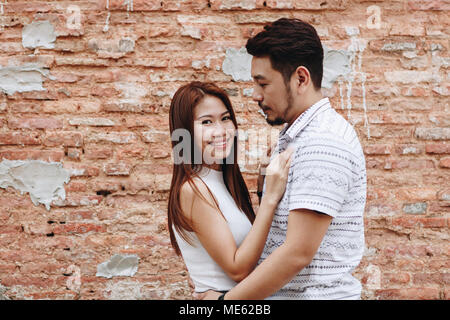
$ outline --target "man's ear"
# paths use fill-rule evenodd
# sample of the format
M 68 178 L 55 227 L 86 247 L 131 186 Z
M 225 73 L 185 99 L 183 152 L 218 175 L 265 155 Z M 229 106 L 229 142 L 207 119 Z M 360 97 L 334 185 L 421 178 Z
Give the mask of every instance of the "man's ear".
M 299 93 L 303 92 L 310 83 L 311 79 L 309 71 L 306 67 L 302 66 L 299 66 L 295 71 L 294 75 L 295 79 L 295 84 L 296 88 L 302 90 Z

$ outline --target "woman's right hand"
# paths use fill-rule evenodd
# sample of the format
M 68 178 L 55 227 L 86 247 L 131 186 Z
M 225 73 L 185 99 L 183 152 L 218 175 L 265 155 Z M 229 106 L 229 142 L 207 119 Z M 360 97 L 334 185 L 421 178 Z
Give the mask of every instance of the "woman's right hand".
M 276 205 L 281 199 L 285 191 L 288 177 L 289 170 L 294 149 L 293 148 L 289 148 L 281 153 L 275 156 L 266 168 L 265 176 L 266 184 L 266 188 L 263 197 L 272 203 Z

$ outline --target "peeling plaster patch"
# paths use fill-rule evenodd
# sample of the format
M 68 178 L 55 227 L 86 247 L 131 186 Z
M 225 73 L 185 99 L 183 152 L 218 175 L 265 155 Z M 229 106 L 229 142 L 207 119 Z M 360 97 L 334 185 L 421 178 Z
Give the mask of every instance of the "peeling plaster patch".
M 125 103 L 140 104 L 142 98 L 148 95 L 148 88 L 145 86 L 136 82 L 130 81 L 128 82 L 116 82 L 114 85 L 115 89 L 122 92 L 118 101 L 118 103 Z
M 98 57 L 103 58 L 111 58 L 116 59 L 120 58 L 124 56 L 129 52 L 133 52 L 135 45 L 135 40 L 130 38 L 126 37 L 119 40 L 113 39 L 114 40 L 93 39 L 89 40 L 88 44 L 89 48 L 97 53 Z
M 104 297 L 111 300 L 139 300 L 144 298 L 142 293 L 142 289 L 144 285 L 140 283 L 132 281 L 120 281 L 113 283 L 108 283 L 105 289 L 104 293 Z
M 335 81 L 338 80 L 339 86 L 339 92 L 341 100 L 341 108 L 343 109 L 347 108 L 348 112 L 348 120 L 352 123 L 350 111 L 352 107 L 351 97 L 353 84 L 359 77 L 362 91 L 362 102 L 364 110 L 364 125 L 367 129 L 367 135 L 370 140 L 370 131 L 367 113 L 365 80 L 366 82 L 366 74 L 362 70 L 362 55 L 367 46 L 366 40 L 358 38 L 360 28 L 349 26 L 345 28 L 347 34 L 350 38 L 351 42 L 347 49 L 348 50 L 337 50 L 329 49 L 324 46 L 324 73 L 322 82 L 322 86 L 326 89 L 331 89 Z M 347 102 L 345 107 L 344 105 L 344 99 L 343 84 L 344 80 L 346 85 L 346 94 Z
M 45 90 L 42 85 L 43 81 L 42 75 L 51 79 L 55 79 L 49 75 L 49 70 L 35 64 L 27 64 L 22 66 L 16 66 L 0 67 L 0 89 L 4 92 L 10 95 L 14 94 L 16 92 L 39 91 Z
M 133 11 L 133 0 L 124 0 L 124 4 L 128 5 L 127 6 L 127 17 L 129 17 L 129 12 L 132 11 Z
M 230 1 L 221 1 L 219 9 L 222 10 L 239 9 L 252 10 L 256 8 L 256 1 L 254 0 L 232 0 Z
M 225 74 L 232 76 L 234 81 L 252 81 L 251 72 L 251 66 L 252 56 L 248 54 L 246 49 L 243 47 L 238 50 L 233 48 L 228 48 L 226 51 L 226 57 L 222 65 L 222 69 Z
M 418 149 L 414 147 L 407 147 L 403 149 L 402 154 L 414 154 L 418 153 Z
M 0 283 L 0 300 L 10 300 L 5 294 L 5 293 L 7 289 L 3 286 Z
M 70 119 L 69 122 L 70 125 L 79 125 L 98 126 L 114 126 L 115 122 L 114 121 L 107 118 L 86 118 L 88 119 L 80 118 L 76 118 L 74 119 Z
M 194 26 L 184 25 L 182 26 L 181 35 L 183 36 L 187 36 L 192 38 L 195 39 L 201 40 L 202 38 L 202 36 L 201 29 Z
M 109 31 L 109 25 L 110 13 L 109 10 L 107 13 L 107 17 L 105 22 L 105 26 L 103 28 L 103 32 L 105 32 Z
M 22 31 L 22 45 L 26 48 L 33 49 L 39 47 L 47 49 L 54 49 L 54 43 L 56 39 L 56 35 L 55 30 L 53 26 L 50 22 L 46 20 L 47 21 L 35 21 L 30 24 L 25 26 Z
M 342 50 L 338 50 L 330 49 L 325 46 L 324 47 L 323 75 L 322 84 L 323 88 L 331 89 L 334 83 L 339 76 L 347 76 L 351 72 L 350 63 L 350 55 L 348 51 Z
M 247 97 L 251 97 L 253 95 L 254 89 L 252 88 L 244 88 L 243 91 L 243 95 Z
M 378 266 L 371 264 L 369 264 L 369 265 L 365 270 L 368 275 L 368 277 L 366 281 L 366 287 L 371 290 L 376 290 L 381 288 L 381 270 Z
M 111 278 L 114 276 L 133 276 L 137 272 L 138 266 L 139 257 L 135 255 L 124 255 L 116 254 L 108 261 L 102 263 L 97 266 L 97 271 L 96 276 L 100 277 Z
M 52 201 L 60 199 L 65 200 L 65 195 L 64 183 L 68 183 L 70 179 L 70 172 L 63 168 L 61 163 L 57 162 L 46 162 L 38 160 L 29 160 L 25 161 L 19 160 L 12 160 L 4 159 L 0 164 L 0 188 L 12 187 L 20 191 L 21 193 L 28 192 L 34 205 L 38 205 L 40 203 L 44 204 L 47 210 L 50 210 L 50 205 Z
M 404 212 L 408 214 L 425 214 L 427 209 L 427 203 L 425 202 L 420 202 L 418 203 L 413 203 L 404 205 L 403 209 L 403 213 Z

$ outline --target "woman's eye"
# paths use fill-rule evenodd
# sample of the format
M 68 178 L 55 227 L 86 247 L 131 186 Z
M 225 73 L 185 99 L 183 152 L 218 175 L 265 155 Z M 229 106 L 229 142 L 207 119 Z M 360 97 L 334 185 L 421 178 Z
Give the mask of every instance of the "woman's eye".
M 225 116 L 225 118 L 224 116 L 222 120 L 224 121 L 231 120 L 231 117 L 229 116 Z
M 203 120 L 201 123 L 203 125 L 212 123 L 211 122 L 211 120 Z

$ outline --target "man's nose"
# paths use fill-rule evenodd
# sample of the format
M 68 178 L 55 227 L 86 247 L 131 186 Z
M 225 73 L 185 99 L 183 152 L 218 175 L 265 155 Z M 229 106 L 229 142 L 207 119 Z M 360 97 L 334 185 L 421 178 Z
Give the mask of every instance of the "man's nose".
M 252 97 L 253 100 L 259 102 L 263 100 L 263 96 L 261 92 L 255 88 L 254 88 L 253 92 Z

